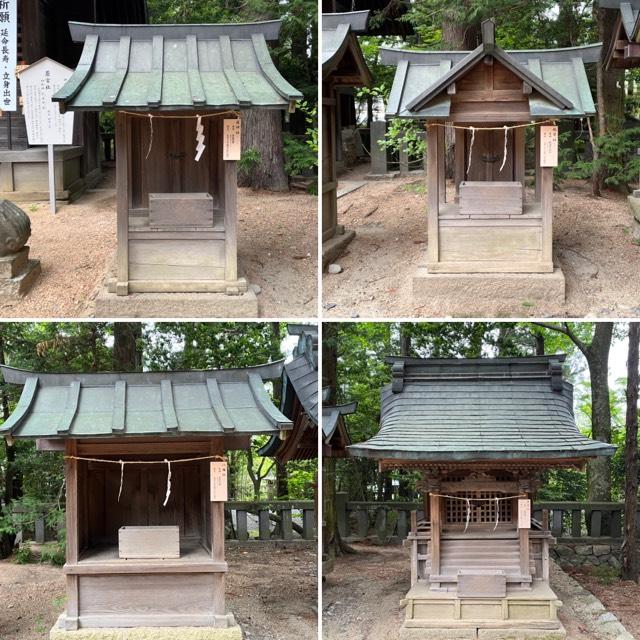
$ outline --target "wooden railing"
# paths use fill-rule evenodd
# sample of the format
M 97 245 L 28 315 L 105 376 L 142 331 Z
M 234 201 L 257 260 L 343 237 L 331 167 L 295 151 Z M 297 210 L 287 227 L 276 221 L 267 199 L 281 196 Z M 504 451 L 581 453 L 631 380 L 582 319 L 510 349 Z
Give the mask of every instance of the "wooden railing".
M 592 543 L 602 541 L 616 541 L 622 538 L 624 504 L 620 503 L 558 502 L 538 502 L 533 505 L 533 518 L 539 521 L 543 521 L 543 512 L 547 511 L 549 527 L 553 536 L 559 542 L 570 542 L 587 541 Z M 349 540 L 374 539 L 381 543 L 399 542 L 406 538 L 410 528 L 410 513 L 415 510 L 422 511 L 422 502 L 370 502 L 348 501 L 345 493 L 338 493 L 336 497 L 337 519 L 338 528 L 342 537 Z M 640 509 L 636 516 L 640 531 Z

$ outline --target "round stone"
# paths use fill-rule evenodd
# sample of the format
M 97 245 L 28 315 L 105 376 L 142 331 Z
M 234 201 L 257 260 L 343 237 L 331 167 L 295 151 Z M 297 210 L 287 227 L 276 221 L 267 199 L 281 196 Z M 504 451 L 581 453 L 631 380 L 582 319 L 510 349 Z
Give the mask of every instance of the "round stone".
M 25 246 L 31 234 L 30 220 L 27 214 L 12 202 L 6 199 L 0 201 L 0 257 L 11 255 L 16 253 Z

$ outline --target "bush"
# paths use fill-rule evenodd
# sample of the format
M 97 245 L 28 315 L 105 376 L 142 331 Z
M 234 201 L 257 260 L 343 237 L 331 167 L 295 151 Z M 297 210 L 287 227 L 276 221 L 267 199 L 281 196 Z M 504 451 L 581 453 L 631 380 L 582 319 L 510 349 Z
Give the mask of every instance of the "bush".
M 28 564 L 34 561 L 34 554 L 29 546 L 20 546 L 15 555 L 15 560 L 16 564 Z
M 241 153 L 240 159 L 238 162 L 238 171 L 246 176 L 250 174 L 252 170 L 260 164 L 261 160 L 261 155 L 257 149 L 250 147 Z
M 65 562 L 65 546 L 60 542 L 53 543 L 47 543 L 41 547 L 40 558 L 40 562 L 44 564 L 50 564 L 56 566 L 62 566 Z

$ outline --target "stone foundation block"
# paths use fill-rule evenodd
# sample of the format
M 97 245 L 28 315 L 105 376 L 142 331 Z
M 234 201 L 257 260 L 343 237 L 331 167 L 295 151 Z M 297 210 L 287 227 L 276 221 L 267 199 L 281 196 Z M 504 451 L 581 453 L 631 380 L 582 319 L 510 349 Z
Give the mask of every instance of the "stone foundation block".
M 557 629 L 552 630 L 536 629 L 478 629 L 477 634 L 478 640 L 565 640 L 566 636 L 566 631 L 562 625 Z
M 429 273 L 425 264 L 420 264 L 417 269 L 413 279 L 413 298 L 416 303 L 423 302 L 431 308 L 438 308 L 438 316 L 455 316 L 466 317 L 475 315 L 473 301 L 480 298 L 494 302 L 496 313 L 512 316 L 539 303 L 548 306 L 565 304 L 565 280 L 562 270 L 557 266 L 552 273 Z
M 399 635 L 399 640 L 475 640 L 478 638 L 476 629 L 472 628 L 464 629 L 438 628 L 439 629 L 413 628 L 402 626 Z
M 250 291 L 237 295 L 228 295 L 224 293 L 137 293 L 121 296 L 111 293 L 104 287 L 95 299 L 94 317 L 99 318 L 125 317 L 129 318 L 196 318 L 200 317 L 213 318 L 257 318 L 259 314 L 258 301 L 255 293 Z
M 124 628 L 91 628 L 68 631 L 60 627 L 60 618 L 50 631 L 48 640 L 243 640 L 243 634 L 241 628 L 234 620 L 232 615 L 228 615 L 232 624 L 226 628 L 216 627 L 146 627 Z
M 0 257 L 0 296 L 6 299 L 19 298 L 25 296 L 32 287 L 41 273 L 41 266 L 39 260 L 29 259 L 29 247 L 25 246 L 15 254 L 8 256 Z
M 343 228 L 342 233 L 337 233 L 332 237 L 322 242 L 322 260 L 323 268 L 338 258 L 344 251 L 349 243 L 352 241 L 356 234 L 354 230 L 344 230 Z

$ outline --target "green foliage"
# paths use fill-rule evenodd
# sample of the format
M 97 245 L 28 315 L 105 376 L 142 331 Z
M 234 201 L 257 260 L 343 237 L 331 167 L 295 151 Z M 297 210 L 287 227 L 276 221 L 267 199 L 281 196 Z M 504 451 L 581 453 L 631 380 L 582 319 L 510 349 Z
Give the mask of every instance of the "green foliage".
M 401 149 L 406 148 L 410 157 L 422 157 L 426 149 L 424 137 L 424 130 L 417 121 L 405 119 L 395 118 L 389 121 L 386 133 L 384 139 L 378 142 L 381 149 L 391 150 L 393 152 L 399 152 Z
M 589 569 L 589 573 L 595 577 L 600 583 L 606 586 L 616 583 L 620 578 L 620 570 L 607 565 L 598 565 L 600 566 L 595 566 Z
M 304 114 L 306 127 L 304 138 L 285 133 L 283 138 L 285 162 L 285 173 L 290 176 L 303 175 L 309 175 L 315 172 L 318 162 L 318 141 L 317 108 L 305 100 L 297 104 L 297 110 Z
M 30 547 L 26 545 L 22 545 L 16 552 L 14 557 L 16 564 L 28 564 L 34 562 L 34 555 Z
M 40 562 L 43 564 L 50 564 L 54 566 L 63 566 L 65 562 L 65 546 L 59 542 L 55 542 L 42 545 L 40 551 Z
M 256 148 L 251 147 L 244 150 L 241 154 L 240 159 L 238 162 L 238 170 L 244 174 L 248 174 L 260 164 L 262 159 L 260 153 Z
M 111 111 L 104 111 L 99 113 L 99 124 L 100 132 L 106 134 L 115 134 L 115 112 Z

